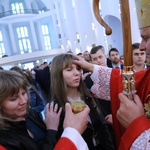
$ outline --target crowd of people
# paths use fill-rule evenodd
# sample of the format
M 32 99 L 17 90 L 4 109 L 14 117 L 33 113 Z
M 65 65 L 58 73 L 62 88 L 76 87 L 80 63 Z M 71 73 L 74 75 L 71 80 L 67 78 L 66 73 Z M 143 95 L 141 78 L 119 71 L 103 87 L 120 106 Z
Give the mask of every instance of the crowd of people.
M 136 10 L 138 13 L 138 17 L 140 32 L 142 39 L 141 43 L 132 43 L 133 68 L 135 81 L 136 94 L 133 94 L 133 102 L 123 93 L 122 75 L 123 69 L 123 62 L 120 58 L 119 51 L 115 48 L 111 48 L 109 51 L 109 57 L 106 56 L 104 47 L 101 45 L 94 45 L 90 52 L 86 51 L 77 55 L 72 53 L 60 54 L 54 57 L 51 63 L 51 67 L 45 62 L 40 66 L 35 68 L 33 72 L 28 72 L 17 67 L 13 67 L 9 70 L 0 69 L 0 150 L 32 150 L 105 150 L 146 150 L 150 149 L 150 106 L 149 97 L 150 99 L 149 67 L 146 63 L 146 58 L 150 53 L 150 20 L 148 16 L 150 13 L 150 2 L 148 1 L 136 0 Z M 80 110 L 80 105 L 75 106 L 81 111 L 77 113 L 73 112 L 72 102 L 80 102 L 80 101 L 84 102 L 85 106 L 82 110 Z M 143 10 L 144 19 L 140 14 L 141 10 Z

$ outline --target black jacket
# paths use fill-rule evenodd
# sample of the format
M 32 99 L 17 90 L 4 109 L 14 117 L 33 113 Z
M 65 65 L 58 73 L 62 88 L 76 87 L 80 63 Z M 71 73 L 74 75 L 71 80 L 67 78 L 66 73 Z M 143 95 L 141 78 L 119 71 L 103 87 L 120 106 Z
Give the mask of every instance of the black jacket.
M 26 120 L 27 121 L 20 121 L 16 122 L 8 121 L 4 120 L 10 125 L 9 129 L 5 130 L 0 130 L 0 144 L 4 146 L 8 150 L 53 150 L 54 146 L 56 143 L 56 141 L 55 136 L 57 132 L 53 130 L 46 130 L 46 129 L 45 125 L 41 119 L 40 115 L 36 112 L 32 110 L 30 110 L 30 112 L 27 117 Z M 34 137 L 35 138 L 31 138 L 29 135 L 27 131 L 27 129 L 31 132 Z
M 82 135 L 82 136 L 88 145 L 89 149 L 90 150 L 114 150 L 114 142 L 113 144 L 112 139 L 109 132 L 108 131 L 108 127 L 103 115 L 100 110 L 98 113 L 97 109 L 98 107 L 96 103 L 96 98 L 95 101 L 94 99 L 95 103 L 93 102 L 92 98 L 88 97 L 84 97 L 85 103 L 89 106 L 90 110 L 90 114 L 89 114 L 91 122 L 91 124 L 89 121 L 87 128 Z M 65 113 L 63 110 L 61 117 L 60 123 L 58 131 L 57 138 L 59 138 L 63 131 L 63 127 L 64 113 Z M 99 144 L 96 146 L 93 145 L 93 139 L 94 137 Z M 59 104 L 59 106 L 61 106 L 61 102 L 59 100 L 55 99 L 54 102 Z

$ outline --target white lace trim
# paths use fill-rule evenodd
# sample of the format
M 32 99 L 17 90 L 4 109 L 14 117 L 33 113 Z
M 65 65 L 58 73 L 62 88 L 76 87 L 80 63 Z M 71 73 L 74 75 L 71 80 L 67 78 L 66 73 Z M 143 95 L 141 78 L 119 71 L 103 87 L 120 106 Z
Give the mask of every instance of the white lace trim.
M 131 150 L 150 150 L 150 129 L 149 129 L 145 131 L 133 142 L 133 143 L 130 149 Z
M 99 98 L 107 100 L 111 101 L 110 100 L 110 78 L 112 70 L 112 68 L 110 68 L 102 66 L 94 65 L 93 75 L 92 73 L 91 78 L 94 83 L 92 87 L 91 86 L 91 91 Z

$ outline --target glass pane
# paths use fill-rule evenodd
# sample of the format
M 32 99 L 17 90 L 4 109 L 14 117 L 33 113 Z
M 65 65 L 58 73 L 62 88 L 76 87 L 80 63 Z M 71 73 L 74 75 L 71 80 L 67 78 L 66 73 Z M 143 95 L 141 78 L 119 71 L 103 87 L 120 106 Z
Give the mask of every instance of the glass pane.
M 0 51 L 2 55 L 2 43 L 0 43 Z
M 23 27 L 19 28 L 21 29 L 21 37 L 24 38 L 25 37 L 24 28 Z
M 32 51 L 30 48 L 28 52 L 31 53 Z
M 22 39 L 23 45 L 24 50 L 26 51 L 27 50 L 27 46 L 26 39 Z
M 16 29 L 18 38 L 21 38 L 20 28 L 18 28 Z
M 49 47 L 49 39 L 47 35 L 46 38 L 47 44 Z
M 18 34 L 19 44 L 19 46 L 21 53 L 22 54 L 26 52 L 32 52 L 30 40 L 28 37 L 28 28 L 25 26 L 21 27 L 18 27 L 16 30 L 20 33 L 20 37 Z
M 43 24 L 42 26 L 42 32 L 44 36 L 45 34 L 45 28 Z
M 16 8 L 17 14 L 20 12 L 19 5 L 20 4 L 16 3 Z
M 49 36 L 45 36 L 47 37 L 47 42 L 49 46 L 50 44 L 50 37 Z
M 11 8 L 14 9 L 15 9 L 15 5 L 13 4 L 11 4 Z
M 50 37 L 48 36 L 44 36 L 44 44 L 46 49 L 51 49 Z
M 46 34 L 49 34 L 48 26 L 46 24 L 45 27 Z
M 1 45 L 3 56 L 5 54 L 5 50 L 4 45 L 2 42 Z
M 31 53 L 32 51 L 30 41 L 28 38 L 27 40 L 28 46 L 27 44 L 28 48 L 28 52 Z
M 45 36 L 44 37 L 44 45 L 47 46 L 47 40 Z
M 19 40 L 19 45 L 21 52 L 23 49 L 22 42 L 23 41 Z
M 50 37 L 48 36 L 46 36 L 48 44 L 49 42 L 50 44 Z
M 17 14 L 24 13 L 24 8 L 23 3 L 12 3 L 11 5 L 11 9 L 13 14 Z
M 50 38 L 48 25 L 41 25 L 43 36 L 45 48 L 47 50 L 51 49 L 51 45 Z
M 28 49 L 31 49 L 31 46 L 30 41 L 31 40 L 27 39 L 27 45 Z
M 45 11 L 44 10 L 40 10 L 39 13 L 40 14 L 44 13 Z
M 23 4 L 21 3 L 19 3 L 20 8 L 23 9 Z
M 22 13 L 24 13 L 24 8 L 22 3 L 19 3 L 20 11 Z
M 28 37 L 28 32 L 27 27 L 24 27 L 25 38 L 26 37 Z
M 11 4 L 12 13 L 15 14 L 16 14 L 15 7 L 15 5 L 13 4 Z
M 2 46 L 0 46 L 1 48 L 3 56 L 5 53 L 5 47 L 3 41 L 2 41 L 0 45 Z
M 24 54 L 24 51 L 21 51 L 21 54 Z
M 3 55 L 1 56 L 5 55 L 5 50 L 4 43 L 1 42 L 0 45 L 0 55 Z
M 11 7 L 14 12 L 15 9 L 15 5 L 13 4 L 11 4 Z

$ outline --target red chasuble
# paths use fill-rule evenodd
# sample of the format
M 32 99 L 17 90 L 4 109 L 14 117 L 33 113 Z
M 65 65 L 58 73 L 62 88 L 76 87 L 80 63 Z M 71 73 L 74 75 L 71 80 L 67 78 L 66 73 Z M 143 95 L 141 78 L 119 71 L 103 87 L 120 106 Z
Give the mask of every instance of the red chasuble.
M 61 137 L 55 147 L 54 150 L 77 150 L 77 148 L 71 140 L 65 137 Z
M 118 96 L 119 93 L 123 91 L 122 75 L 120 71 L 121 70 L 113 69 L 112 70 L 110 84 L 110 89 L 111 103 L 113 119 L 113 123 L 117 147 L 119 147 L 119 150 L 128 150 L 131 146 L 135 139 L 145 130 L 149 128 L 150 128 L 150 120 L 148 119 L 144 116 L 142 116 L 133 121 L 129 127 L 125 130 L 121 125 L 117 119 L 116 116 L 117 111 L 119 107 L 120 103 Z M 137 93 L 136 93 L 140 98 L 143 104 L 143 108 L 144 106 L 144 104 L 148 102 L 150 98 L 150 69 L 149 69 L 141 71 L 135 73 L 135 82 Z
M 7 150 L 2 146 L 0 145 L 0 150 Z

